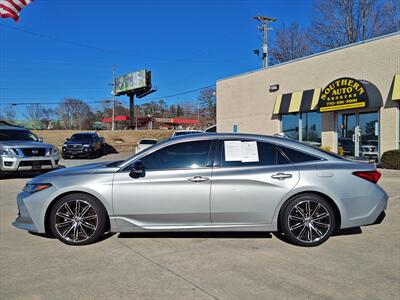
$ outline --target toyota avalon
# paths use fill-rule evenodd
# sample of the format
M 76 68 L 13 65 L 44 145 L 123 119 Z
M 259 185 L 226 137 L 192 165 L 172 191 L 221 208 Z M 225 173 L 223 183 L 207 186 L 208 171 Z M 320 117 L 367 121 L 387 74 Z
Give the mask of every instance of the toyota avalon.
M 334 154 L 293 140 L 270 136 L 235 134 L 198 134 L 179 137 L 156 144 L 124 161 L 96 163 L 58 170 L 33 178 L 17 196 L 18 216 L 14 223 L 16 227 L 34 232 L 52 234 L 65 243 L 71 245 L 81 245 L 93 243 L 106 232 L 170 231 L 279 231 L 289 243 L 304 246 L 316 246 L 326 241 L 336 230 L 378 223 L 383 219 L 388 199 L 387 195 L 377 182 L 381 176 L 373 164 L 350 161 Z

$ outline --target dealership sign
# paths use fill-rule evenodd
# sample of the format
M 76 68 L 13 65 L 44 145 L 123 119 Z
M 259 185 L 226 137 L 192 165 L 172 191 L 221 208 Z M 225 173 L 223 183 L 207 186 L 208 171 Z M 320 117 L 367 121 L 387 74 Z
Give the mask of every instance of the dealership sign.
M 363 83 L 353 78 L 343 77 L 333 81 L 323 89 L 320 95 L 318 105 L 318 111 L 323 112 L 358 108 L 368 107 L 368 95 Z

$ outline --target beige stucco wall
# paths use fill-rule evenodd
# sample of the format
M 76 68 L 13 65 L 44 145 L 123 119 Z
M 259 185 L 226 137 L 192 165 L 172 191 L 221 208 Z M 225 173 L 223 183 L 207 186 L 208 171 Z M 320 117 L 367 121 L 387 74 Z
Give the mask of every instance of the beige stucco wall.
M 396 104 L 390 100 L 389 91 L 395 74 L 400 73 L 400 34 L 395 34 L 378 39 L 313 56 L 292 62 L 217 81 L 217 132 L 232 132 L 233 125 L 237 123 L 239 133 L 274 134 L 280 132 L 280 122 L 279 117 L 272 114 L 276 95 L 314 88 L 323 88 L 333 80 L 342 77 L 350 77 L 369 81 L 378 87 L 382 95 L 384 105 L 380 110 L 380 141 L 381 153 L 388 150 L 397 148 L 398 114 Z M 333 149 L 337 149 L 337 135 L 335 127 L 336 113 L 323 113 L 323 122 L 322 142 L 324 146 L 329 146 Z M 269 93 L 269 86 L 278 83 L 280 87 L 278 92 Z

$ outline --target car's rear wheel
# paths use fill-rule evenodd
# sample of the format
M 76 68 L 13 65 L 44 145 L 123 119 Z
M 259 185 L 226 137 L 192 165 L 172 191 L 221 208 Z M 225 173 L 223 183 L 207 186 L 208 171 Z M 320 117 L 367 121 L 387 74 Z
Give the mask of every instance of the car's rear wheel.
M 57 201 L 52 210 L 50 216 L 50 227 L 54 235 L 61 241 L 70 245 L 85 245 L 90 244 L 98 240 L 104 233 L 106 225 L 106 213 L 104 209 L 97 199 L 86 194 L 78 193 L 74 193 L 66 196 Z
M 283 214 L 281 216 L 281 230 L 287 240 L 292 243 L 301 246 L 311 247 L 319 245 L 323 243 L 331 236 L 335 229 L 335 213 L 330 203 L 325 199 L 317 195 L 311 194 L 304 194 L 292 199 L 284 208 Z

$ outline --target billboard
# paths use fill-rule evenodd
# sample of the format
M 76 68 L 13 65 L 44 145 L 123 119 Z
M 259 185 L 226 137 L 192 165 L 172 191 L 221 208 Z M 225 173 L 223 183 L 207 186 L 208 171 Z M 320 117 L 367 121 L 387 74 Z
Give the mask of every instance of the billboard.
M 115 95 L 119 95 L 126 94 L 135 90 L 140 89 L 147 88 L 151 87 L 151 77 L 150 73 L 145 70 L 141 70 L 136 72 L 131 73 L 115 78 L 115 82 L 114 93 Z

